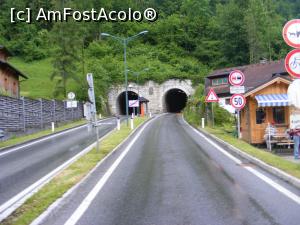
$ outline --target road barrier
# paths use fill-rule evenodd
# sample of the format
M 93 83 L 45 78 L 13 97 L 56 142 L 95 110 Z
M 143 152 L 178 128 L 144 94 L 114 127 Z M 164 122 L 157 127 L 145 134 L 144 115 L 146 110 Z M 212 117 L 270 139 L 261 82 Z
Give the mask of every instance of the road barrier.
M 43 128 L 51 125 L 51 122 L 65 122 L 79 119 L 83 117 L 83 104 L 80 102 L 78 103 L 76 108 L 67 108 L 66 101 L 50 100 L 42 99 L 36 100 L 28 98 L 21 97 L 20 99 L 0 95 L 0 129 L 7 131 L 26 131 L 27 128 Z

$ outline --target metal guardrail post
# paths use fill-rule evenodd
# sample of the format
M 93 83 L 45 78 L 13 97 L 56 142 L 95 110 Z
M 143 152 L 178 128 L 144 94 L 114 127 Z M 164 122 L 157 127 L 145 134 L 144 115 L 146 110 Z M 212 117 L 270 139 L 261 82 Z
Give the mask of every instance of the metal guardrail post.
M 64 120 L 65 123 L 66 119 L 66 109 L 65 111 L 66 106 L 66 102 L 64 100 L 63 102 L 63 110 Z
M 43 128 L 43 104 L 42 106 L 43 103 L 41 98 L 40 101 L 40 112 L 41 116 L 40 114 L 40 120 L 41 128 Z
M 56 122 L 56 103 L 54 98 L 53 103 L 53 122 Z

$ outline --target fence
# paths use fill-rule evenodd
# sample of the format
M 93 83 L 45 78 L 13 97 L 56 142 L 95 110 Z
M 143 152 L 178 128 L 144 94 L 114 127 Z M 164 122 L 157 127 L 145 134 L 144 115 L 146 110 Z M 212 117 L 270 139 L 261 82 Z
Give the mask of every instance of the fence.
M 77 108 L 66 108 L 66 101 L 48 100 L 43 99 L 35 100 L 27 98 L 23 98 L 18 99 L 0 95 L 0 129 L 8 131 L 24 131 L 28 128 L 43 128 L 50 125 L 51 122 L 65 122 L 74 120 L 79 119 L 83 117 L 83 104 L 78 101 Z

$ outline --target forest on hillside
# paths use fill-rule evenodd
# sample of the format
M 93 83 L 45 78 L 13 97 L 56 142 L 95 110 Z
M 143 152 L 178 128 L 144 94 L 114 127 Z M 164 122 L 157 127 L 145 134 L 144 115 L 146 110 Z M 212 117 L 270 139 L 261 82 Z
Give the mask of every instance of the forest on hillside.
M 160 82 L 170 78 L 192 79 L 195 84 L 203 82 L 203 78 L 212 70 L 217 68 L 255 63 L 262 59 L 276 60 L 284 57 L 289 49 L 282 39 L 281 32 L 283 26 L 287 20 L 299 17 L 300 9 L 300 0 L 84 0 L 0 0 L 0 45 L 6 46 L 14 55 L 23 59 L 28 62 L 51 57 L 54 69 L 51 78 L 56 83 L 53 95 L 58 97 L 65 95 L 68 82 L 74 79 L 78 84 L 79 98 L 85 99 L 86 88 L 85 75 L 88 71 L 94 74 L 99 98 L 105 98 L 109 85 L 122 83 L 124 79 L 123 54 L 123 48 L 121 44 L 110 38 L 102 38 L 98 35 L 103 32 L 122 37 L 127 37 L 148 29 L 147 34 L 133 41 L 128 47 L 128 68 L 133 71 L 139 71 L 148 66 L 149 71 L 140 74 L 140 81 L 153 80 Z M 125 10 L 129 8 L 142 11 L 149 7 L 154 8 L 158 13 L 158 19 L 154 22 L 73 22 L 39 22 L 35 21 L 31 24 L 19 22 L 12 24 L 10 20 L 10 8 L 23 10 L 29 6 L 34 12 L 41 8 L 52 10 L 60 10 L 65 7 L 83 11 L 93 8 L 97 9 L 103 7 L 108 10 Z M 129 79 L 134 81 L 135 77 L 130 74 Z

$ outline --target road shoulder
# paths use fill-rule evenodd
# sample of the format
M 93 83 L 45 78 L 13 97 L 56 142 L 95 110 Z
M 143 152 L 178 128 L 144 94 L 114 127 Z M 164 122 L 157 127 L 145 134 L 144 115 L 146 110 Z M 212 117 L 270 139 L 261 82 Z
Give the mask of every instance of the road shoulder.
M 196 128 L 188 123 L 188 124 L 199 132 L 200 132 L 208 138 L 212 139 L 214 141 L 222 146 L 225 146 L 227 151 L 228 150 L 235 155 L 237 155 L 245 159 L 264 170 L 281 179 L 291 184 L 295 187 L 300 189 L 300 179 L 287 173 L 280 169 L 270 165 L 263 161 L 245 152 L 241 149 L 236 147 L 225 141 L 215 135 L 210 133 L 203 129 Z

